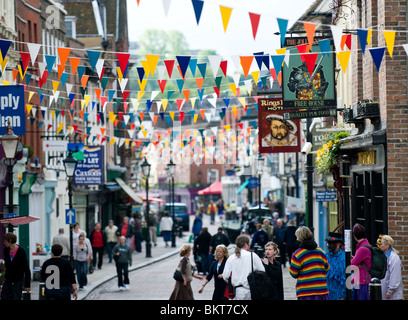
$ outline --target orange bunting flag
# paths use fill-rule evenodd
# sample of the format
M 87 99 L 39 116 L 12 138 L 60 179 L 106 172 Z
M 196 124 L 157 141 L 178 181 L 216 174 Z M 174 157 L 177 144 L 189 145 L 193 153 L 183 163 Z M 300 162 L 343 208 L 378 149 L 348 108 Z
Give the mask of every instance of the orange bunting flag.
M 245 77 L 246 78 L 247 78 L 254 56 L 240 56 L 240 61 Z
M 81 58 L 69 58 L 71 66 L 73 76 L 76 72 L 79 65 L 80 59 Z
M 71 50 L 70 48 L 57 48 L 60 61 L 61 65 L 65 66 Z
M 83 75 L 81 79 L 81 83 L 84 90 L 86 88 L 89 77 L 88 75 Z
M 202 88 L 202 87 L 204 79 L 202 78 L 197 78 L 195 79 L 198 87 L 201 92 Z
M 309 47 L 309 49 L 312 49 L 313 42 L 314 40 L 316 25 L 315 23 L 305 22 L 303 22 L 304 26 L 307 36 Z

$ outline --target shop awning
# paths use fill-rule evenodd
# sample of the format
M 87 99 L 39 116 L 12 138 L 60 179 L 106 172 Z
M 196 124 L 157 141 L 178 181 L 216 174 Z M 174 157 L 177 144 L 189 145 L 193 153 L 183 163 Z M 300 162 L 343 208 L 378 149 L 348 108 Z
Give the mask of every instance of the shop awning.
M 216 194 L 221 194 L 222 192 L 222 185 L 220 181 L 216 181 L 206 188 L 199 191 L 198 192 L 199 195 Z
M 136 202 L 140 204 L 144 203 L 143 202 L 141 198 L 135 193 L 133 189 L 124 182 L 121 178 L 117 177 L 115 179 L 116 181 L 119 185 L 126 193 L 130 197 Z
M 14 226 L 25 224 L 27 224 L 41 219 L 38 217 L 31 216 L 27 215 L 29 216 L 18 216 L 10 218 L 2 219 L 1 218 L 0 223 L 5 224 L 10 224 Z

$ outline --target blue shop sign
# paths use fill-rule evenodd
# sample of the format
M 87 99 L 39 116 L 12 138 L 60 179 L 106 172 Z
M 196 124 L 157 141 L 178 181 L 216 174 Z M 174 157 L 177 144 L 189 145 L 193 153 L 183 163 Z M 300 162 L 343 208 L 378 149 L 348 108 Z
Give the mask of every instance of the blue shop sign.
M 26 135 L 25 112 L 25 106 L 24 85 L 8 85 L 6 86 L 0 86 L 0 135 L 4 135 L 6 131 L 7 125 L 10 120 L 11 127 L 15 135 Z

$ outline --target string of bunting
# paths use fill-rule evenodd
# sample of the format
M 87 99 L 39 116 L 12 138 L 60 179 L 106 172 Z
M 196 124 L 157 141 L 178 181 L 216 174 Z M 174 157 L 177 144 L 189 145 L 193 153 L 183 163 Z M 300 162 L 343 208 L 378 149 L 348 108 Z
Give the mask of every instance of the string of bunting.
M 170 124 L 176 116 L 182 123 L 187 109 L 196 124 L 199 115 L 209 123 L 218 108 L 221 119 L 230 109 L 236 119 L 239 105 L 230 105 L 231 100 L 228 96 L 230 91 L 248 114 L 253 108 L 257 108 L 257 97 L 240 97 L 241 73 L 232 74 L 233 82 L 222 85 L 223 80 L 228 79 L 227 74 L 228 61 L 219 56 L 207 56 L 208 63 L 199 61 L 193 56 L 177 56 L 173 59 L 160 60 L 160 55 L 145 55 L 145 60 L 140 60 L 141 66 L 136 66 L 138 78 L 139 91 L 132 92 L 126 89 L 129 80 L 135 79 L 128 76 L 130 53 L 86 50 L 88 58 L 78 58 L 72 54 L 74 48 L 57 48 L 58 55 L 48 55 L 39 53 L 43 45 L 24 42 L 19 42 L 27 45 L 28 52 L 17 52 L 21 59 L 15 68 L 11 67 L 13 82 L 3 81 L 3 85 L 16 83 L 19 75 L 21 80 L 25 80 L 26 91 L 28 95 L 26 112 L 32 115 L 31 122 L 39 120 L 39 129 L 47 120 L 60 116 L 57 133 L 64 128 L 65 110 L 74 119 L 73 104 L 79 100 L 81 105 L 80 117 L 85 123 L 93 112 L 95 123 L 110 121 L 116 126 L 123 120 L 123 130 L 130 122 L 139 121 L 130 125 L 129 139 L 113 136 L 105 137 L 106 128 L 99 128 L 101 134 L 94 134 L 93 143 L 96 135 L 98 141 L 110 140 L 111 144 L 118 140 L 122 143 L 130 143 L 138 126 L 146 138 L 148 131 L 143 125 L 145 109 L 155 125 L 159 116 Z M 292 55 L 300 55 L 309 68 L 309 73 L 313 68 L 317 53 L 313 52 L 315 23 L 303 22 L 309 43 L 297 46 L 297 52 L 284 48 L 276 50 L 276 54 L 268 54 L 261 52 L 251 55 L 231 57 L 237 70 L 243 71 L 245 88 L 250 92 L 253 81 L 262 89 L 277 79 L 281 85 L 282 77 L 281 70 L 284 63 L 288 64 Z M 345 74 L 351 54 L 351 34 L 343 34 L 341 27 L 331 26 L 335 51 L 330 51 L 330 40 L 322 40 L 317 42 L 320 52 L 330 54 L 335 53 Z M 386 49 L 392 59 L 396 31 L 382 30 L 387 47 L 369 48 L 370 53 L 378 71 Z M 7 54 L 13 41 L 0 39 L 0 76 L 5 72 L 8 61 Z M 358 29 L 357 33 L 362 53 L 365 54 L 366 48 L 370 45 L 373 29 Z M 42 104 L 44 97 L 48 97 L 48 107 L 40 106 L 43 121 L 36 118 L 37 108 L 30 104 L 31 98 L 37 93 Z M 106 68 L 105 63 L 117 60 L 117 78 L 104 75 Z M 106 116 L 106 103 L 123 103 L 124 112 L 109 112 Z M 47 82 L 48 76 L 57 69 L 58 80 L 50 80 L 52 84 L 52 94 L 46 94 L 43 90 L 51 90 L 43 86 Z M 204 97 L 215 108 L 210 110 L 200 109 L 197 114 L 195 107 L 197 101 L 203 104 Z M 160 91 L 145 92 L 147 81 L 157 81 Z M 122 97 L 117 97 L 116 89 L 106 89 L 109 81 L 118 81 Z M 92 93 L 87 94 L 89 79 L 97 78 L 99 85 Z M 277 18 L 282 41 L 286 33 L 287 24 L 284 20 Z M 51 108 L 59 99 L 62 108 L 64 101 L 69 98 L 71 109 Z M 203 87 L 204 80 L 212 78 L 207 70 L 211 70 L 215 86 L 211 87 Z M 33 86 L 31 70 L 39 73 L 38 87 Z M 166 90 L 167 81 L 176 82 L 179 92 L 175 90 Z M 68 83 L 68 77 L 77 75 L 81 85 Z M 94 130 L 91 126 L 86 126 L 87 133 L 83 135 L 85 140 Z M 87 63 L 96 75 L 85 75 Z M 77 98 L 74 92 L 79 86 L 83 99 Z M 77 134 L 78 125 L 73 125 L 68 131 Z M 220 97 L 220 89 L 224 86 L 228 88 L 224 92 L 225 97 Z M 157 112 L 149 111 L 154 101 L 157 106 Z M 101 103 L 102 112 L 96 112 L 95 105 Z M 259 80 L 262 69 L 270 72 Z M 185 87 L 186 83 L 190 86 L 194 78 L 197 87 Z M 109 53 L 117 58 L 107 59 L 103 58 Z M 203 96 L 205 92 L 212 89 L 214 93 Z M 408 53 L 408 44 L 402 44 L 403 48 Z M 224 7 L 222 15 L 226 17 L 228 11 Z M 221 108 L 216 104 L 220 99 L 223 104 Z M 165 109 L 177 105 L 177 110 Z M 47 123 L 47 130 L 52 129 L 52 124 Z M 145 104 L 145 108 L 138 110 L 141 103 Z M 175 66 L 178 70 L 178 74 L 173 72 Z M 69 60 L 70 72 L 66 68 Z M 67 97 L 60 97 L 60 93 L 64 93 Z M 193 1 L 194 6 L 201 1 Z M 130 98 L 132 109 L 128 107 Z M 43 61 L 37 62 L 42 55 Z M 197 95 L 191 92 L 197 89 Z M 161 92 L 163 98 L 157 98 Z M 48 110 L 50 116 L 44 116 Z M 150 99 L 145 98 L 150 92 Z M 36 91 L 27 90 L 33 87 Z M 252 79 L 247 79 L 250 73 Z M 177 99 L 177 94 L 183 95 Z M 255 102 L 248 102 L 253 98 Z M 224 23 L 225 32 L 227 24 Z

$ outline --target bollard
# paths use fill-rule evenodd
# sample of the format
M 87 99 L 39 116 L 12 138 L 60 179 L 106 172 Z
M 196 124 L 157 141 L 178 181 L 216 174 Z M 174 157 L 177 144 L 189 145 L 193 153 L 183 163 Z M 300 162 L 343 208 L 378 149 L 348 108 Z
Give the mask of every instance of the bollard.
M 45 295 L 45 284 L 44 282 L 40 282 L 39 285 L 39 300 L 46 300 Z
M 372 278 L 369 285 L 370 296 L 370 300 L 382 300 L 381 285 L 381 281 L 377 278 Z

